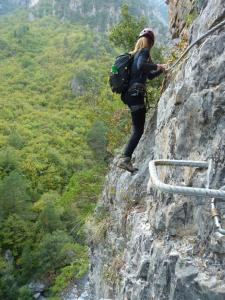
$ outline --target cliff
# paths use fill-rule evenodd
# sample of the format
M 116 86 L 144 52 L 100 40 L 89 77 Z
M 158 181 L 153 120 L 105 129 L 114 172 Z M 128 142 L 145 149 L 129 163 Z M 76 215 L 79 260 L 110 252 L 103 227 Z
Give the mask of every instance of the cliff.
M 30 0 L 0 0 L 0 15 L 3 14 L 4 14 L 12 10 L 23 7 L 24 9 L 24 7 L 28 7 L 28 6 L 30 2 Z
M 225 28 L 223 27 L 194 47 L 176 69 L 169 76 L 166 88 L 161 97 L 155 110 L 149 115 L 144 134 L 135 153 L 135 161 L 140 171 L 134 176 L 115 167 L 116 160 L 112 163 L 110 172 L 107 177 L 104 190 L 95 213 L 95 218 L 89 223 L 91 255 L 91 263 L 90 276 L 92 292 L 92 299 L 133 300 L 220 300 L 225 299 L 225 237 L 216 235 L 210 211 L 210 198 L 193 197 L 162 193 L 153 188 L 147 194 L 147 186 L 149 178 L 148 162 L 154 159 L 180 159 L 208 161 L 212 158 L 213 165 L 210 175 L 210 187 L 217 189 L 224 185 L 225 133 Z M 174 37 L 179 37 L 188 25 L 189 40 L 195 40 L 213 26 L 225 18 L 225 2 L 221 0 L 199 1 L 169 0 L 171 30 Z M 204 170 L 185 168 L 162 168 L 159 172 L 160 178 L 170 184 L 205 187 L 207 174 Z M 220 211 L 223 222 L 225 218 L 225 206 L 222 202 Z
M 85 26 L 89 25 L 90 27 L 102 32 L 107 32 L 113 24 L 117 22 L 120 16 L 120 8 L 124 1 L 120 0 L 107 1 L 101 0 L 92 0 L 94 1 L 86 0 L 61 0 L 57 1 L 49 0 L 47 2 L 43 0 L 39 0 L 39 3 L 35 6 L 33 8 L 34 13 L 38 15 L 49 14 L 57 15 L 59 17 L 63 19 L 67 19 L 73 22 L 78 22 Z M 168 34 L 168 28 L 167 23 L 165 20 L 167 14 L 166 11 L 166 7 L 162 0 L 161 0 L 156 4 L 151 1 L 144 1 L 130 0 L 126 2 L 129 6 L 131 13 L 137 15 L 144 15 L 149 22 L 151 26 L 155 27 L 160 35 L 160 40 L 163 41 L 167 40 Z M 46 8 L 46 3 L 48 4 Z

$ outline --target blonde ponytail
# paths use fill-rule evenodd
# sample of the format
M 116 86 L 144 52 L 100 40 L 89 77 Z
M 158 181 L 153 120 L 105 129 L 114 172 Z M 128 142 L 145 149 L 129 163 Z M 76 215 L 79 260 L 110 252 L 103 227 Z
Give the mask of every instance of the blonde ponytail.
M 144 37 L 141 37 L 141 39 L 140 37 L 136 43 L 134 50 L 129 53 L 133 55 L 134 55 L 137 51 L 143 48 L 149 48 L 149 51 L 152 46 L 148 38 Z

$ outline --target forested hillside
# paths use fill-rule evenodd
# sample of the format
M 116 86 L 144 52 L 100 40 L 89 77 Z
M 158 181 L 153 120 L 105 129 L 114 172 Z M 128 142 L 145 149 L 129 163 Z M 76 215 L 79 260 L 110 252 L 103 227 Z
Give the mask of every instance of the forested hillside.
M 0 68 L 1 72 L 0 99 L 0 209 L 0 299 L 24 299 L 29 291 L 23 286 L 36 279 L 43 280 L 50 286 L 53 294 L 63 289 L 76 273 L 78 277 L 86 272 L 88 263 L 82 224 L 94 207 L 103 182 L 108 160 L 124 136 L 126 119 L 124 116 L 125 110 L 118 99 L 112 96 L 107 86 L 107 73 L 110 68 L 113 53 L 107 41 L 77 25 L 73 25 L 67 22 L 62 23 L 54 17 L 45 17 L 29 22 L 26 11 L 0 18 Z

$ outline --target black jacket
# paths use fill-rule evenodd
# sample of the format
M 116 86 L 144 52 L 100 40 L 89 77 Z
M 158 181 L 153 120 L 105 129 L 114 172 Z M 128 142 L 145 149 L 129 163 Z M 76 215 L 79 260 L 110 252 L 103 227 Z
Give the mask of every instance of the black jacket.
M 145 84 L 147 79 L 152 79 L 158 76 L 163 72 L 160 70 L 157 71 L 157 65 L 150 62 L 149 61 L 149 50 L 148 48 L 144 48 L 140 50 L 135 54 L 133 63 L 131 69 L 131 73 L 130 82 L 129 86 L 130 86 L 134 83 L 141 83 Z

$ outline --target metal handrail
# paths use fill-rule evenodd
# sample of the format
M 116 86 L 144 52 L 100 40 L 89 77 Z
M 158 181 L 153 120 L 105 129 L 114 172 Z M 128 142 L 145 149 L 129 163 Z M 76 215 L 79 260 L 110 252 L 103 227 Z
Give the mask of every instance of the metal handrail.
M 214 198 L 220 198 L 225 200 L 225 191 L 213 189 L 206 188 L 188 187 L 166 184 L 159 180 L 157 173 L 156 166 L 184 166 L 191 167 L 208 169 L 210 167 L 210 163 L 205 161 L 199 161 L 179 160 L 153 160 L 149 162 L 149 167 L 150 177 L 148 187 L 148 192 L 151 186 L 153 186 L 161 191 L 165 192 L 191 196 L 198 196 Z

